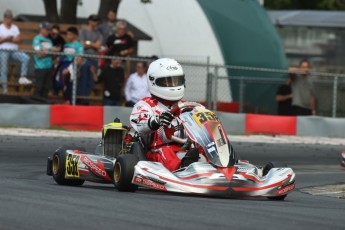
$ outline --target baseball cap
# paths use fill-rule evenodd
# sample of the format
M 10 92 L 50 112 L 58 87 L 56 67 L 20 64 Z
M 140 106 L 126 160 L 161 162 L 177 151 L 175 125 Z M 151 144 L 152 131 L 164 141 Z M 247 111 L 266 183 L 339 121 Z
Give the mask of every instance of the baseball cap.
M 51 29 L 52 27 L 52 26 L 49 22 L 45 21 L 43 23 L 42 21 L 39 25 L 39 28 L 42 29 Z
M 9 17 L 13 18 L 13 14 L 11 10 L 8 9 L 5 11 L 3 16 L 5 17 Z
M 93 21 L 100 21 L 100 19 L 98 15 L 94 14 L 93 14 L 88 17 L 89 22 L 90 20 Z

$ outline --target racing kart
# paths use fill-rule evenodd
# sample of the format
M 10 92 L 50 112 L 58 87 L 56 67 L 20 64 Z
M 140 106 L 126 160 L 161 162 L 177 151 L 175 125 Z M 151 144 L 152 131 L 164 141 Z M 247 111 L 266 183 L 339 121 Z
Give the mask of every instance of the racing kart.
M 341 166 L 344 167 L 345 167 L 345 150 L 344 150 L 341 155 Z
M 197 103 L 180 102 L 172 108 L 171 112 L 183 125 L 187 135 L 183 138 L 171 135 L 170 139 L 182 145 L 197 149 L 199 153 L 199 159 L 184 167 L 172 172 L 167 169 L 160 163 L 146 160 L 145 154 L 148 150 L 148 141 L 137 133 L 133 135 L 129 133 L 130 127 L 124 126 L 118 121 L 105 125 L 102 131 L 102 138 L 99 148 L 99 153 L 89 153 L 80 147 L 65 146 L 58 149 L 53 156 L 48 158 L 47 174 L 52 176 L 58 184 L 67 185 L 82 185 L 85 180 L 102 183 L 113 183 L 118 190 L 133 192 L 137 190 L 139 186 L 162 191 L 226 197 L 265 197 L 276 200 L 284 200 L 288 193 L 295 189 L 295 174 L 292 169 L 281 163 L 269 162 L 263 167 L 258 167 L 244 160 L 239 160 L 229 141 L 225 131 L 216 114 Z M 180 153 L 183 160 L 183 153 Z

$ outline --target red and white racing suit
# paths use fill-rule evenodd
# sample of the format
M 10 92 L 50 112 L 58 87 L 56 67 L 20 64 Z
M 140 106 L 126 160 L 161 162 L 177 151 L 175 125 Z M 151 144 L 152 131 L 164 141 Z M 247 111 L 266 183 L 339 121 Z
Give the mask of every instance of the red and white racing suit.
M 151 130 L 148 123 L 150 117 L 156 115 L 160 115 L 162 112 L 170 110 L 171 105 L 166 105 L 162 103 L 156 99 L 152 97 L 144 98 L 134 105 L 130 118 L 131 126 L 142 136 L 150 136 L 151 143 L 149 143 L 149 150 L 146 154 L 147 159 L 151 161 L 160 162 L 169 170 L 172 171 L 177 170 L 181 163 L 181 161 L 176 154 L 176 153 L 180 151 L 186 151 L 181 145 L 177 143 L 170 140 L 172 134 L 173 135 L 182 138 L 186 138 L 186 134 L 183 126 L 177 119 L 173 119 L 170 126 L 161 126 L 156 130 Z

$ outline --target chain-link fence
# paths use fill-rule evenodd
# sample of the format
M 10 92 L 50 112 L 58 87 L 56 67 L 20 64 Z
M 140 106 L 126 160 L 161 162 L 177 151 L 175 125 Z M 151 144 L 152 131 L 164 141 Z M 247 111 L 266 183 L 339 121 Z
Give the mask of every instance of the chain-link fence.
M 185 99 L 205 103 L 209 108 L 222 111 L 242 112 L 268 114 L 276 114 L 277 104 L 275 97 L 277 88 L 286 81 L 288 71 L 284 70 L 231 66 L 215 65 L 205 61 L 194 62 L 179 60 L 183 67 L 186 77 Z M 148 64 L 153 60 L 145 58 L 135 58 L 82 55 L 81 62 L 76 58 L 69 64 L 64 67 L 68 73 L 68 78 L 64 80 L 64 86 L 56 89 L 56 83 L 61 77 L 61 60 L 67 54 L 63 53 L 47 52 L 45 54 L 53 57 L 54 65 L 50 75 L 51 81 L 47 82 L 49 90 L 45 98 L 48 103 L 62 103 L 79 104 L 102 105 L 106 95 L 104 82 L 98 82 L 97 78 L 105 68 L 99 68 L 109 65 L 113 59 L 119 59 L 125 75 L 124 84 L 119 88 L 121 96 L 121 105 L 125 105 L 126 100 L 124 90 L 126 80 L 130 74 L 136 71 L 136 63 L 143 62 Z M 34 58 L 35 51 L 22 51 L 28 58 L 27 62 L 13 56 L 9 50 L 0 50 L 0 59 L 2 94 L 35 96 L 35 91 L 37 79 Z M 322 73 L 312 72 L 310 76 L 314 85 L 315 90 L 317 115 L 335 117 L 345 117 L 345 75 L 333 73 Z M 97 68 L 86 70 L 90 72 L 88 76 L 90 91 L 85 93 L 80 93 L 81 82 L 86 79 L 84 66 L 87 60 L 93 60 Z M 20 81 L 20 75 L 25 75 L 32 83 Z M 70 95 L 65 95 L 66 84 L 69 84 Z M 27 68 L 22 67 L 23 61 Z M 75 57 L 78 55 L 68 54 Z

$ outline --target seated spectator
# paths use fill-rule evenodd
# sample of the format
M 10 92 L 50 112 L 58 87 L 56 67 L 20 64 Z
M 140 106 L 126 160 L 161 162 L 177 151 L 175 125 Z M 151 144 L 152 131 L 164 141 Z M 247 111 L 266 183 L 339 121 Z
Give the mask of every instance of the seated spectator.
M 55 86 L 56 94 L 58 94 L 58 91 L 61 90 L 63 91 L 63 95 L 65 100 L 65 104 L 72 104 L 72 87 L 73 79 L 71 78 L 73 71 L 74 66 L 73 63 L 76 54 L 84 54 L 84 49 L 82 45 L 78 40 L 78 29 L 75 27 L 69 27 L 67 30 L 66 39 L 66 43 L 64 44 L 63 51 L 66 55 L 61 57 L 59 61 L 59 66 L 58 73 L 55 79 Z M 79 66 L 82 64 L 83 58 L 79 56 L 77 60 L 77 65 Z
M 64 38 L 62 37 L 60 33 L 60 29 L 59 25 L 55 24 L 52 27 L 51 31 L 49 35 L 49 37 L 52 41 L 53 42 L 53 46 L 57 48 L 54 50 L 61 52 L 63 51 L 63 49 L 65 42 Z
M 34 55 L 35 67 L 35 76 L 34 80 L 35 88 L 34 95 L 41 97 L 47 97 L 52 84 L 51 81 L 51 76 L 53 68 L 53 63 L 51 55 L 41 51 L 54 51 L 52 41 L 48 38 L 51 27 L 51 24 L 47 22 L 41 22 L 39 25 L 39 34 L 34 37 L 32 44 L 33 48 L 36 52 Z
M 292 99 L 291 80 L 291 74 L 293 74 L 294 73 L 289 73 L 286 81 L 285 84 L 280 85 L 276 93 L 276 100 L 278 103 L 278 115 L 285 115 L 287 116 L 292 115 L 292 105 L 291 107 Z M 292 70 L 291 67 L 290 70 Z
M 17 26 L 13 24 L 13 15 L 10 10 L 6 10 L 4 14 L 4 20 L 0 27 L 0 66 L 2 89 L 3 93 L 8 93 L 7 83 L 8 65 L 8 61 L 10 57 L 21 62 L 21 75 L 19 79 L 19 84 L 29 84 L 33 83 L 28 79 L 27 80 L 28 65 L 30 58 L 26 53 L 18 51 L 18 45 L 21 41 L 20 31 Z
M 134 41 L 132 37 L 127 33 L 127 23 L 123 21 L 120 21 L 116 23 L 116 32 L 108 37 L 106 42 L 108 49 L 107 55 L 113 56 L 111 55 L 119 54 L 119 56 L 128 56 L 134 53 Z
M 130 75 L 126 83 L 125 89 L 126 105 L 127 107 L 131 107 L 144 97 L 150 97 L 150 93 L 147 82 L 147 78 L 146 71 L 147 67 L 146 62 L 138 62 L 136 66 L 136 72 Z
M 95 81 L 102 82 L 104 82 L 103 104 L 104 105 L 120 106 L 125 78 L 125 73 L 123 68 L 121 65 L 121 60 L 119 59 L 111 59 L 111 63 L 103 69 L 100 75 Z
M 108 37 L 113 34 L 115 34 L 116 29 L 116 25 L 117 13 L 114 9 L 110 9 L 107 15 L 107 21 L 106 21 L 102 23 L 97 26 L 96 30 L 98 30 L 102 36 L 103 40 L 102 41 L 102 45 L 105 46 L 106 46 L 106 42 Z
M 97 55 L 98 51 L 101 47 L 102 43 L 102 35 L 96 30 L 96 26 L 97 26 L 100 19 L 97 15 L 90 15 L 88 19 L 88 23 L 87 27 L 82 29 L 79 34 L 80 41 L 84 48 L 85 54 L 93 55 Z M 94 58 L 85 58 L 85 60 L 81 67 L 81 76 L 78 82 L 77 95 L 84 96 L 90 96 L 94 83 L 92 70 L 98 68 L 98 60 Z M 88 105 L 88 100 L 79 100 L 78 104 Z

